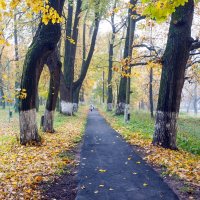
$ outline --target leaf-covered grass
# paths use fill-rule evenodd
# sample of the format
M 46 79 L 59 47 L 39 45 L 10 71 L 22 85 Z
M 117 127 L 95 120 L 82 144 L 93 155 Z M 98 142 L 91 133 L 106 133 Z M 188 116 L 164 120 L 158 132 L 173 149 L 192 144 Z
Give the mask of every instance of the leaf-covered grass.
M 180 149 L 179 151 L 175 151 L 158 147 L 152 145 L 152 137 L 154 129 L 154 121 L 149 117 L 147 113 L 135 112 L 131 114 L 131 120 L 129 124 L 125 124 L 124 121 L 123 116 L 116 116 L 112 113 L 101 111 L 102 115 L 106 118 L 107 122 L 118 132 L 131 144 L 141 147 L 147 155 L 145 159 L 149 162 L 155 165 L 161 166 L 166 168 L 166 173 L 170 175 L 176 175 L 182 179 L 195 185 L 200 185 L 200 176 L 199 172 L 200 168 L 200 161 L 199 150 L 200 146 L 196 146 L 199 144 L 199 136 L 198 131 L 196 135 L 191 132 L 187 132 L 187 119 L 180 117 L 179 122 L 179 128 L 178 145 Z M 199 119 L 189 119 L 188 126 L 194 126 Z M 189 138 L 186 143 L 185 141 L 184 134 Z
M 178 122 L 178 134 L 177 141 L 178 147 L 184 150 L 194 154 L 200 155 L 200 118 L 183 115 L 180 115 Z M 129 124 L 124 124 L 124 120 L 123 116 L 115 116 L 115 117 L 120 125 L 123 126 L 127 127 L 129 129 L 134 132 L 139 132 L 143 138 L 152 138 L 154 131 L 154 119 L 151 119 L 149 113 L 138 111 L 134 111 L 136 112 L 131 113 L 131 120 Z M 115 114 L 113 113 L 109 113 L 107 114 L 112 116 Z
M 0 199 L 40 199 L 41 194 L 37 186 L 40 182 L 44 181 L 45 182 L 53 179 L 57 175 L 61 173 L 66 165 L 73 162 L 73 158 L 66 152 L 75 147 L 77 143 L 80 139 L 84 130 L 86 121 L 87 112 L 85 108 L 80 108 L 80 110 L 76 116 L 70 117 L 64 116 L 56 112 L 55 121 L 55 125 L 56 133 L 52 134 L 48 133 L 47 134 L 40 132 L 43 142 L 41 146 L 21 146 L 17 140 L 19 131 L 18 119 L 17 114 L 14 114 L 11 124 L 1 115 L 0 120 L 0 184 Z M 0 111 L 0 113 L 3 113 L 7 111 Z M 38 124 L 40 118 L 38 116 Z M 42 111 L 38 114 L 41 115 Z

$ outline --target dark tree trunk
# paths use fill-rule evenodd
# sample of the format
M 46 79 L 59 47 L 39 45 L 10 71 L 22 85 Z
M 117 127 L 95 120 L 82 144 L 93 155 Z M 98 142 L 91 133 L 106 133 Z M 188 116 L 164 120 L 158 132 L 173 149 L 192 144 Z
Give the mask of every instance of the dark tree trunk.
M 135 10 L 132 8 L 130 9 L 129 10 L 129 14 L 130 18 L 129 23 L 130 23 L 129 36 L 128 56 L 128 57 L 130 60 L 128 64 L 129 69 L 127 71 L 127 75 L 130 75 L 127 77 L 126 94 L 126 102 L 124 112 L 124 120 L 125 122 L 129 122 L 130 120 L 130 95 L 131 79 L 130 74 L 131 76 L 131 66 L 130 64 L 132 60 L 132 54 L 133 50 L 132 46 L 134 38 L 136 24 L 136 20 L 133 19 L 133 16 L 137 15 L 136 14 Z M 138 0 L 130 0 L 130 4 L 132 5 L 136 5 L 137 1 Z
M 57 112 L 61 112 L 60 100 L 59 96 L 57 99 L 56 106 L 56 110 Z
M 114 48 L 115 36 L 116 32 L 115 23 L 115 15 L 114 10 L 116 7 L 116 2 L 115 0 L 113 8 L 113 12 L 111 16 L 111 20 L 112 32 L 111 40 L 109 46 L 109 58 L 108 75 L 108 90 L 107 94 L 108 92 L 107 105 L 107 111 L 112 111 L 113 103 L 113 96 L 112 79 L 112 72 L 113 64 Z
M 61 34 L 61 29 L 60 24 L 53 24 L 50 22 L 46 25 L 42 24 L 41 22 L 31 45 L 29 48 L 25 58 L 23 69 L 23 73 L 21 83 L 21 89 L 25 89 L 27 94 L 26 98 L 20 100 L 19 110 L 20 132 L 20 143 L 24 145 L 28 143 L 40 143 L 41 139 L 39 135 L 36 120 L 36 97 L 38 90 L 38 84 L 40 75 L 44 64 L 46 60 L 49 56 L 55 49 L 60 38 Z M 57 10 L 57 12 L 61 15 L 64 3 L 64 0 L 49 0 L 50 6 Z
M 43 131 L 45 132 L 54 133 L 55 131 L 53 126 L 54 116 L 54 112 L 56 107 L 58 96 L 59 89 L 60 83 L 60 74 L 62 65 L 59 59 L 58 53 L 57 50 L 51 54 L 48 58 L 46 63 L 49 69 L 50 73 L 50 81 L 48 97 L 46 105 L 46 109 L 44 115 Z
M 121 75 L 120 81 L 118 94 L 117 99 L 116 111 L 116 115 L 124 115 L 124 112 L 126 100 L 126 92 L 127 78 L 126 78 L 122 76 Z M 128 16 L 128 23 L 126 35 L 125 45 L 124 49 L 124 53 L 123 57 L 124 59 L 128 57 L 129 42 L 130 26 L 130 16 Z
M 64 61 L 65 77 L 66 88 L 67 90 L 66 98 L 62 104 L 65 108 L 62 112 L 67 115 L 72 115 L 73 113 L 73 87 L 74 75 L 75 59 L 77 46 L 78 36 L 78 28 L 81 10 L 82 2 L 82 0 L 77 0 L 76 14 L 75 15 L 73 30 L 72 36 L 71 36 L 75 43 L 76 44 L 70 44 L 70 49 L 68 53 L 67 50 L 68 41 L 66 41 L 65 45 L 65 57 L 68 56 L 70 58 Z M 74 14 L 70 12 L 70 16 L 72 14 Z M 67 29 L 69 28 L 67 27 L 66 27 Z M 72 18 L 71 16 L 70 19 Z M 66 32 L 68 32 L 67 30 Z
M 2 57 L 4 46 L 1 50 L 0 55 L 0 107 L 1 105 L 4 110 L 6 106 L 4 95 L 4 88 L 3 90 L 4 85 L 3 81 L 2 72 L 3 68 L 2 70 Z
M 78 110 L 79 100 L 79 96 L 81 95 L 79 95 L 82 83 L 78 85 L 76 86 L 78 87 L 74 87 L 73 94 L 73 108 L 74 112 L 77 112 Z M 86 56 L 86 22 L 88 13 L 88 9 L 86 12 L 85 18 L 84 16 L 83 31 L 83 50 L 82 61 L 83 59 L 82 63 L 82 67 L 84 62 L 85 62 Z
M 40 103 L 39 94 L 37 92 L 36 97 L 36 112 L 39 112 Z
M 19 91 L 20 87 L 19 66 L 19 55 L 18 40 L 18 36 L 17 21 L 17 16 L 15 12 L 14 17 L 14 41 L 15 51 L 15 55 L 16 71 L 15 86 L 15 90 L 18 91 Z M 16 95 L 15 100 L 15 112 L 18 112 L 19 110 L 19 100 L 18 95 Z
M 150 71 L 149 82 L 149 100 L 150 108 L 151 118 L 154 118 L 154 108 L 153 93 L 153 70 L 151 67 Z
M 172 15 L 168 37 L 166 49 L 163 58 L 163 67 L 160 86 L 159 96 L 157 110 L 155 130 L 153 138 L 153 145 L 159 145 L 165 148 L 177 149 L 176 141 L 177 129 L 177 118 L 179 113 L 181 94 L 184 83 L 185 72 L 186 66 L 189 56 L 190 49 L 192 41 L 191 38 L 191 28 L 193 17 L 194 8 L 194 4 L 193 0 L 189 0 L 184 6 L 180 6 Z
M 73 90 L 75 90 L 80 87 L 81 89 L 84 80 L 85 80 L 86 75 L 89 67 L 90 65 L 91 60 L 95 49 L 95 45 L 96 41 L 99 28 L 100 18 L 99 14 L 97 13 L 95 13 L 95 25 L 93 33 L 91 42 L 89 52 L 86 59 L 83 59 L 81 70 L 80 76 L 79 77 L 77 81 L 75 82 L 74 82 L 73 86 Z M 84 49 L 83 52 L 86 52 Z
M 81 93 L 79 99 L 81 103 L 84 103 L 85 100 L 84 95 L 84 87 L 81 88 Z
M 197 106 L 198 100 L 197 92 L 197 88 L 198 84 L 197 86 L 197 81 L 195 82 L 194 93 L 194 100 L 193 104 L 194 108 L 194 114 L 196 114 L 197 116 L 198 112 L 198 104 Z
M 73 111 L 76 112 L 78 111 L 79 97 L 79 95 L 81 87 L 80 86 L 76 88 L 73 92 Z

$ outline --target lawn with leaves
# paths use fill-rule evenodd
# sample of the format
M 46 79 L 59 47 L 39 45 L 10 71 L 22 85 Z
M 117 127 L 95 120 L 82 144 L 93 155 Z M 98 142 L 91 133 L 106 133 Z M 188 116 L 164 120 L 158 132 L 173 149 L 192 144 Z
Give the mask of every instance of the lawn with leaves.
M 143 148 L 146 155 L 147 155 L 145 159 L 152 164 L 166 168 L 166 173 L 170 175 L 178 175 L 182 179 L 196 186 L 200 186 L 200 156 L 196 154 L 200 154 L 200 134 L 198 134 L 200 130 L 200 124 L 197 125 L 197 121 L 200 119 L 180 118 L 179 122 L 178 145 L 180 149 L 179 151 L 174 151 L 153 146 L 151 143 L 154 129 L 154 121 L 145 113 L 136 112 L 131 114 L 131 120 L 129 124 L 125 124 L 122 116 L 116 116 L 112 113 L 101 111 L 101 113 L 106 119 L 109 124 L 127 140 L 132 144 Z M 195 133 L 191 132 L 196 129 Z
M 85 127 L 87 112 L 85 108 L 80 108 L 80 110 L 74 117 L 66 117 L 56 112 L 55 123 L 56 134 L 45 134 L 40 131 L 43 142 L 41 146 L 20 146 L 17 140 L 17 137 L 19 129 L 17 115 L 14 115 L 11 123 L 8 123 L 5 118 L 0 117 L 0 158 L 1 156 L 0 165 L 0 199 L 40 199 L 41 192 L 38 189 L 38 184 L 44 181 L 45 182 L 53 179 L 55 175 L 61 172 L 66 165 L 73 162 L 72 158 L 69 156 L 60 156 L 64 152 L 73 148 L 80 140 Z

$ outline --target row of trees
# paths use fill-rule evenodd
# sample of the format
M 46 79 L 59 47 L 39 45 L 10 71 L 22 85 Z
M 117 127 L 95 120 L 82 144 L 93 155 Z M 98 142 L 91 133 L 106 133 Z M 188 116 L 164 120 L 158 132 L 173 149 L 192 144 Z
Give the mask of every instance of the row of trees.
M 109 0 L 111 1 L 97 0 L 90 1 L 82 0 L 70 0 L 66 2 L 63 0 L 49 0 L 48 4 L 38 1 L 38 7 L 36 12 L 36 7 L 29 2 L 28 7 L 37 14 L 32 15 L 31 25 L 33 40 L 27 51 L 25 58 L 23 60 L 23 69 L 21 79 L 21 85 L 18 78 L 16 78 L 15 89 L 21 88 L 19 96 L 20 100 L 16 97 L 16 111 L 19 107 L 20 131 L 20 141 L 23 145 L 34 142 L 39 144 L 41 139 L 38 133 L 38 129 L 36 121 L 36 112 L 38 97 L 38 86 L 41 74 L 45 65 L 47 65 L 50 73 L 50 79 L 49 90 L 44 117 L 43 130 L 47 132 L 54 132 L 53 123 L 53 117 L 60 90 L 61 113 L 72 116 L 75 111 L 77 111 L 80 97 L 83 98 L 83 86 L 89 67 L 93 64 L 92 60 L 95 50 L 95 46 L 98 41 L 97 37 L 101 20 L 108 20 L 111 26 L 111 33 L 109 39 L 109 49 L 107 58 L 108 72 L 107 93 L 108 91 L 107 106 L 108 111 L 113 110 L 113 104 L 114 92 L 117 96 L 116 115 L 124 114 L 125 123 L 130 120 L 130 109 L 131 79 L 134 75 L 132 68 L 137 66 L 150 65 L 149 78 L 149 99 L 151 110 L 151 115 L 153 118 L 153 65 L 157 64 L 162 65 L 162 71 L 156 117 L 155 134 L 154 132 L 153 144 L 162 146 L 166 148 L 177 149 L 176 144 L 176 123 L 179 111 L 182 90 L 185 78 L 185 71 L 188 66 L 188 61 L 197 54 L 195 50 L 200 47 L 200 42 L 191 38 L 191 29 L 194 11 L 194 0 L 178 0 L 173 2 L 166 0 L 165 4 L 159 0 L 154 2 L 146 0 L 143 5 L 141 2 L 136 0 L 131 0 L 124 7 L 124 2 L 119 0 Z M 146 43 L 142 41 L 138 42 L 136 32 L 141 20 L 145 20 L 149 23 L 150 33 L 152 33 L 153 20 L 166 20 L 172 12 L 167 43 L 164 53 L 162 49 L 153 44 L 151 40 Z M 20 68 L 19 63 L 19 35 L 17 26 L 17 22 L 21 17 L 22 10 L 16 8 L 21 7 L 17 4 L 12 6 L 17 10 L 13 15 L 14 27 L 14 35 L 15 57 L 16 69 Z M 120 78 L 116 88 L 113 85 L 113 70 L 119 72 Z M 141 48 L 145 49 L 145 54 L 142 56 L 138 56 Z M 117 49 L 120 53 L 118 60 L 114 60 Z M 22 7 L 27 7 L 26 1 L 21 1 Z M 74 72 L 79 64 L 78 74 Z M 81 60 L 76 56 L 81 52 Z M 5 15 L 8 20 L 8 25 L 10 16 Z M 60 16 L 64 19 L 62 24 Z M 18 72 L 16 77 L 20 77 Z

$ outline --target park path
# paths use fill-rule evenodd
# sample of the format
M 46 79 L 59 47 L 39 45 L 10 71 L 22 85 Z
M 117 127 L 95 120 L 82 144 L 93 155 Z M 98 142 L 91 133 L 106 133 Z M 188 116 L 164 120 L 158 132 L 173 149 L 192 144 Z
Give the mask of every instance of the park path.
M 161 200 L 177 200 L 178 198 L 174 192 L 169 187 L 149 165 L 139 156 L 134 152 L 133 148 L 122 139 L 117 132 L 112 129 L 100 115 L 96 110 L 89 113 L 83 144 L 81 151 L 81 155 L 80 170 L 78 176 L 78 192 L 76 200 Z

